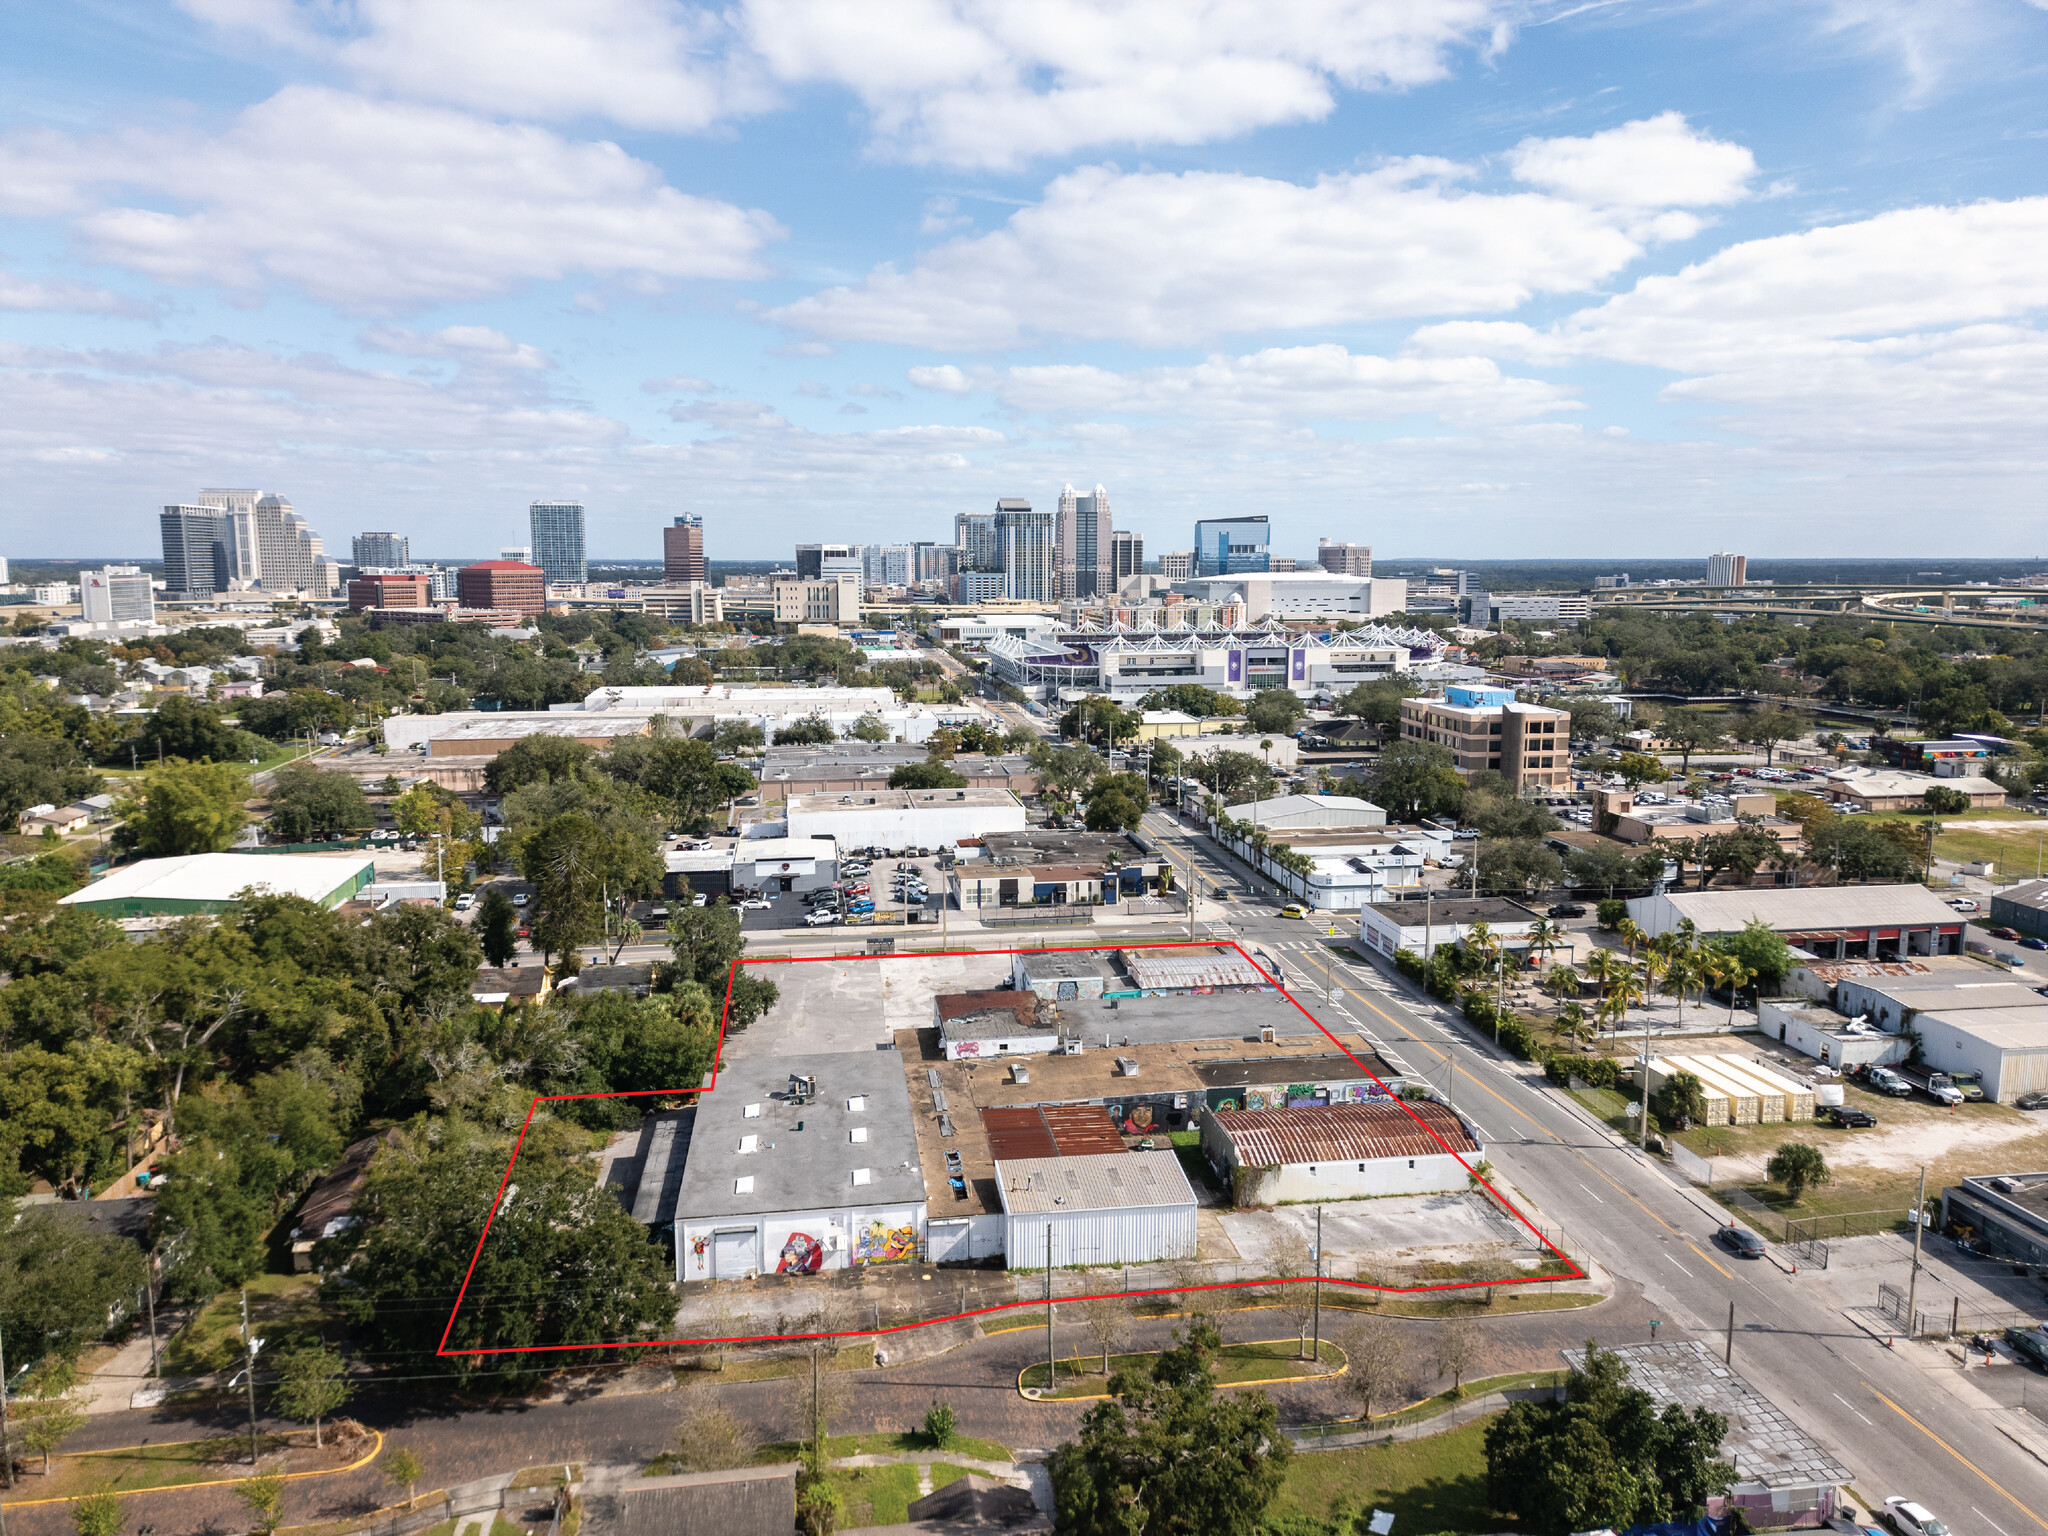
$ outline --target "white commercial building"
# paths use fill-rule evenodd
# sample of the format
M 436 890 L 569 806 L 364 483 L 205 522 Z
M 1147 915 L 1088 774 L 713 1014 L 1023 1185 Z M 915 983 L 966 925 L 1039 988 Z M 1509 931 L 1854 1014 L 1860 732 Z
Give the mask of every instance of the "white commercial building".
M 273 854 L 220 852 L 149 859 L 118 867 L 99 880 L 60 899 L 59 903 L 117 918 L 223 912 L 235 906 L 245 889 L 263 894 L 293 896 L 331 908 L 374 882 L 375 861 L 366 854 Z
M 1175 590 L 1192 600 L 1217 603 L 1242 602 L 1245 620 L 1256 623 L 1268 619 L 1361 620 L 1401 612 L 1407 605 L 1406 579 L 1343 575 L 1318 569 L 1309 571 L 1250 573 L 1201 577 L 1176 584 Z
M 939 620 L 931 626 L 932 635 L 942 644 L 969 647 L 981 646 L 996 638 L 1004 637 L 1026 641 L 1053 641 L 1058 637 L 1061 627 L 1057 618 L 1049 614 L 1021 613 L 985 613 Z
M 1100 689 L 1126 705 L 1156 689 L 1189 682 L 1243 699 L 1269 688 L 1285 688 L 1305 698 L 1342 696 L 1359 683 L 1404 673 L 1441 655 L 1443 641 L 1431 633 L 1370 624 L 1360 630 L 1322 634 L 1294 632 L 1274 625 L 1262 631 L 1246 632 L 1220 626 L 1202 630 L 1119 633 L 1083 642 L 1093 656 Z
M 1003 1212 L 1006 1265 L 1013 1270 L 1139 1264 L 1196 1257 L 1196 1198 L 1176 1155 L 1171 1150 L 995 1160 L 995 1175 Z
M 2036 1006 L 1987 1009 L 1943 1009 L 1917 1014 L 1911 1027 L 1921 1038 L 1924 1065 L 1931 1070 L 1976 1073 L 1988 1099 L 2007 1104 L 2020 1094 L 2048 1090 L 2048 1003 L 2036 998 Z
M 995 832 L 1022 831 L 1027 823 L 1023 803 L 1007 789 L 892 790 L 880 787 L 863 793 L 794 795 L 779 804 L 781 834 L 793 839 L 833 837 L 841 847 L 945 847 Z M 778 824 L 764 821 L 753 825 L 772 828 Z
M 1287 794 L 1256 802 L 1245 802 L 1228 806 L 1225 814 L 1233 820 L 1250 823 L 1271 831 L 1374 827 L 1386 825 L 1386 811 L 1362 798 L 1336 795 Z
M 1202 1124 L 1202 1152 L 1233 1192 L 1236 1205 L 1246 1206 L 1465 1191 L 1471 1187 L 1471 1171 L 1486 1154 L 1474 1131 L 1450 1107 L 1431 1101 L 1372 1102 L 1211 1112 Z
M 1887 959 L 1960 953 L 1965 920 L 1925 887 L 1914 885 L 1846 885 L 1842 886 L 1671 892 L 1627 900 L 1628 915 L 1653 939 L 1675 931 L 1688 919 L 1702 938 L 1740 933 L 1752 920 L 1759 921 L 1795 946 L 1823 959 Z
M 702 1095 L 688 1137 L 673 1218 L 678 1281 L 743 1278 L 765 1274 L 805 1274 L 921 1259 L 927 1210 L 926 1189 L 902 1062 L 892 1050 L 728 1061 L 721 1068 L 717 1091 Z
M 83 619 L 90 623 L 153 622 L 155 617 L 152 584 L 150 576 L 133 565 L 109 565 L 100 569 L 81 571 L 79 584 Z
M 1525 948 L 1535 923 L 1541 919 L 1540 913 L 1506 898 L 1407 900 L 1369 905 L 1360 911 L 1359 945 L 1368 952 L 1390 959 L 1403 948 L 1419 956 L 1445 945 L 1462 941 L 1476 924 L 1482 922 L 1510 948 Z

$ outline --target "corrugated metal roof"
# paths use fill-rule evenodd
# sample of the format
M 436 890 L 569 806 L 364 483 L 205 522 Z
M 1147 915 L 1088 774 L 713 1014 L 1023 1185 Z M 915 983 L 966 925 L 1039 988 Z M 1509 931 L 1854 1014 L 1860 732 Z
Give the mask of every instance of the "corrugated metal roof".
M 1241 1165 L 1260 1167 L 1443 1154 L 1447 1149 L 1471 1157 L 1482 1150 L 1453 1111 L 1432 1101 L 1410 1104 L 1356 1104 L 1215 1112 L 1214 1119 L 1233 1145 Z
M 1006 1213 L 1026 1214 L 1196 1205 L 1194 1194 L 1174 1152 L 1158 1152 L 1059 1158 L 997 1159 L 996 1179 Z
M 992 1156 L 998 1159 L 1046 1159 L 1104 1154 L 1128 1155 L 1122 1137 L 1107 1109 L 1100 1105 L 1055 1105 L 1051 1106 L 989 1107 L 980 1111 Z
M 1964 920 L 1922 885 L 1853 885 L 1849 886 L 1669 893 L 1662 897 L 1680 917 L 1690 917 L 1703 933 L 1737 932 L 1754 916 L 1775 930 L 1804 931 L 1819 928 L 1858 928 L 1904 924 L 1927 926 L 1959 924 Z
M 1229 986 L 1253 986 L 1269 984 L 1269 979 L 1235 950 L 1219 949 L 1207 952 L 1126 950 L 1121 957 L 1135 987 L 1150 990 Z

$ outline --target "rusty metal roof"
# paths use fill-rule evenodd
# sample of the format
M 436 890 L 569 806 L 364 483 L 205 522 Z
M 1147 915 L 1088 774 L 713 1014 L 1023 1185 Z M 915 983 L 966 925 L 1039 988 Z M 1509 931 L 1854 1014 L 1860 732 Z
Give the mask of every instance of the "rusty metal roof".
M 1471 1159 L 1483 1150 L 1453 1111 L 1433 1102 L 1404 1103 L 1394 1104 L 1350 1104 L 1216 1112 L 1213 1118 L 1232 1144 L 1241 1165 L 1258 1167 L 1432 1155 L 1453 1151 Z
M 980 1113 L 992 1156 L 1001 1161 L 1110 1153 L 1125 1154 L 1126 1147 L 1107 1109 L 1099 1105 L 1067 1105 L 1063 1106 L 985 1107 Z

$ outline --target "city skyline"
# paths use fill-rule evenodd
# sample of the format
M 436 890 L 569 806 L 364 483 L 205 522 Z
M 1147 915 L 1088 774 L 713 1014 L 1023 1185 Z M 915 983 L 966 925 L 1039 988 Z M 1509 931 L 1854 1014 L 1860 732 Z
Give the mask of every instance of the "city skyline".
M 1967 555 L 2035 554 L 2046 446 L 2038 427 L 2044 100 L 2048 13 L 2017 0 L 1901 5 L 1654 7 L 1440 0 L 1389 12 L 1350 5 L 1255 25 L 1214 14 L 1167 49 L 1135 13 L 1074 37 L 1040 37 L 966 11 L 845 32 L 798 7 L 627 6 L 540 80 L 525 61 L 553 56 L 544 9 L 507 15 L 458 48 L 403 7 L 278 4 L 131 14 L 31 8 L 13 18 L 5 275 L 0 277 L 0 385 L 11 430 L 0 544 L 31 558 L 78 546 L 69 508 L 94 508 L 97 554 L 144 550 L 155 510 L 195 483 L 289 484 L 325 529 L 404 527 L 420 549 L 485 549 L 508 535 L 507 510 L 553 495 L 588 505 L 590 555 L 636 558 L 677 505 L 700 508 L 723 556 L 769 558 L 802 538 L 896 538 L 905 501 L 950 513 L 1099 480 L 1116 488 L 1120 524 L 1164 550 L 1197 518 L 1252 510 L 1331 538 L 1393 551 L 1388 531 L 1426 525 L 1443 557 L 1534 556 L 1564 548 L 1648 558 L 1704 548 L 1904 554 L 1950 539 Z

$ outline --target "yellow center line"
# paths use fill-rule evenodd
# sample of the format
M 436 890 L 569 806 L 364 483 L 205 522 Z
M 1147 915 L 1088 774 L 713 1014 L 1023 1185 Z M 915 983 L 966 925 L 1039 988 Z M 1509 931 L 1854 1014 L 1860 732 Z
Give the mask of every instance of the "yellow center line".
M 1723 1268 L 1716 1260 L 1695 1244 L 1688 1241 L 1687 1246 L 1698 1256 L 1726 1278 L 1734 1281 L 1735 1277 L 1730 1271 Z
M 1913 1415 L 1865 1380 L 1862 1385 L 1887 1406 L 1896 1412 L 2003 1496 L 2044 1531 L 2048 1531 L 2048 1520 L 2044 1520 L 2030 1508 Z

